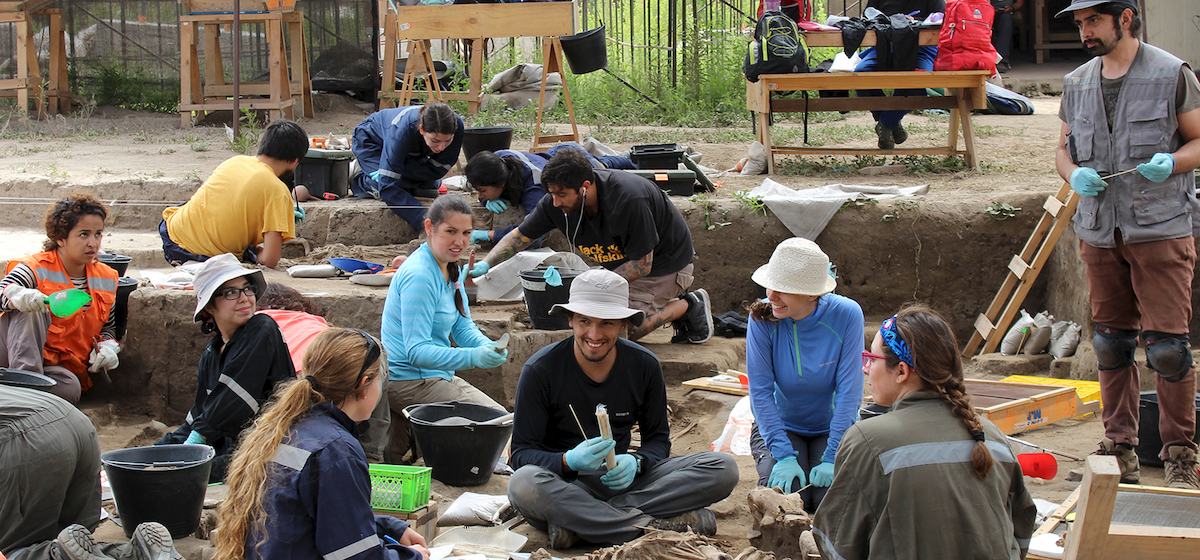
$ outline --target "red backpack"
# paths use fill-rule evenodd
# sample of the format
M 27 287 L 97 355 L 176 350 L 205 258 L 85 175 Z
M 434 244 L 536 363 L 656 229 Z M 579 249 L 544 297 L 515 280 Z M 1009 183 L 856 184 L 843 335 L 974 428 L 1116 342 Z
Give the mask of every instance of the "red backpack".
M 969 70 L 987 70 L 994 74 L 996 70 L 997 52 L 992 44 L 992 27 L 995 15 L 995 11 L 988 0 L 947 0 L 945 14 L 939 36 L 938 51 L 933 70 L 942 71 Z

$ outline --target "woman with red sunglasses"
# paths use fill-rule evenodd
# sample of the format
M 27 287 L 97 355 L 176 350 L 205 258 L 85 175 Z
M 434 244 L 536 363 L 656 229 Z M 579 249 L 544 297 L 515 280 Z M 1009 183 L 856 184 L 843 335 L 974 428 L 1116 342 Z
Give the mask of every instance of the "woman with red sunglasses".
M 807 511 L 814 512 L 834 478 L 834 459 L 843 434 L 854 422 L 861 402 L 863 383 L 860 358 L 864 340 L 864 319 L 860 305 L 851 299 L 831 293 L 837 284 L 835 270 L 828 257 L 813 241 L 793 237 L 778 245 L 768 263 L 754 272 L 752 280 L 766 289 L 767 298 L 751 305 L 747 341 L 747 359 L 750 398 L 755 421 L 751 436 L 751 447 L 759 477 L 759 486 L 779 487 L 785 492 L 800 492 Z

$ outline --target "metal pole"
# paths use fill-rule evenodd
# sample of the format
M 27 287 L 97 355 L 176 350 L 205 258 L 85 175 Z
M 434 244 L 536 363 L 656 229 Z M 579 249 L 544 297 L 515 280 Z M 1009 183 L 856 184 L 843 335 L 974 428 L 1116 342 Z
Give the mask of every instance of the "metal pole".
M 233 19 L 232 28 L 234 40 L 232 52 L 233 92 L 233 122 L 232 129 L 235 142 L 239 139 L 240 112 L 239 108 L 240 94 L 240 0 L 234 0 L 233 5 Z M 219 52 L 214 55 L 220 56 Z

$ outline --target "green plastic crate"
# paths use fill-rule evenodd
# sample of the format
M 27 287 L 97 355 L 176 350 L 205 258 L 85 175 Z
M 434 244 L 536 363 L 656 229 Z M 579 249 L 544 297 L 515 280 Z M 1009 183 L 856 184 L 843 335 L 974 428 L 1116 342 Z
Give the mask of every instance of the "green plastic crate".
M 415 511 L 427 505 L 430 495 L 431 468 L 399 465 L 371 464 L 368 468 L 372 486 L 371 505 L 374 510 L 406 513 Z

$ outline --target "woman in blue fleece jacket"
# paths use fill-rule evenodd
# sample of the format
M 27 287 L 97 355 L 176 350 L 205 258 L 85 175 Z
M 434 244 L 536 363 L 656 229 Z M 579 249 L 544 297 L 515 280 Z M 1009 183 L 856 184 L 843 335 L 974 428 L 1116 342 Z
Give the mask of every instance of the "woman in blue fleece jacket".
M 780 487 L 786 492 L 800 491 L 807 511 L 814 512 L 832 481 L 835 455 L 844 432 L 854 423 L 863 396 L 862 353 L 864 346 L 864 317 L 860 306 L 851 299 L 830 293 L 836 286 L 836 274 L 828 258 L 813 241 L 793 237 L 779 244 L 768 263 L 756 270 L 751 279 L 768 290 L 766 299 L 753 303 L 747 337 L 747 362 L 751 403 L 755 421 L 750 442 L 761 486 Z
M 242 440 L 230 464 L 228 499 L 220 506 L 221 528 L 216 537 L 217 557 L 229 560 L 287 560 L 297 558 L 335 558 L 347 560 L 429 560 L 424 538 L 399 519 L 372 515 L 371 486 L 366 457 L 356 438 L 356 424 L 369 418 L 382 394 L 383 360 L 381 345 L 362 330 L 333 328 L 320 333 L 307 350 L 303 366 L 306 377 L 287 382 Z

